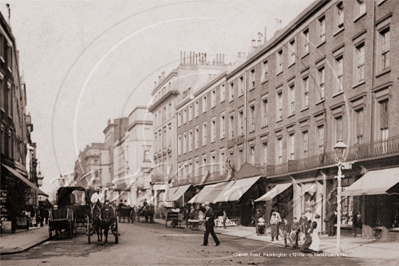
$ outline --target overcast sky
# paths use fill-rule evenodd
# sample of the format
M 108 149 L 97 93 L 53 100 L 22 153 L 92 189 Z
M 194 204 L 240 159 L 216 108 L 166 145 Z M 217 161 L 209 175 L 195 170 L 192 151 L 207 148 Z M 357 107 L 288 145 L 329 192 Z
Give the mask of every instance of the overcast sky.
M 249 52 L 252 38 L 267 27 L 267 37 L 271 38 L 279 26 L 276 19 L 282 19 L 282 28 L 309 5 L 314 0 L 212 1 L 97 1 L 10 1 L 11 9 L 11 27 L 16 40 L 20 58 L 20 68 L 27 86 L 27 111 L 31 113 L 34 126 L 32 138 L 37 144 L 37 156 L 40 161 L 42 172 L 45 177 L 43 190 L 47 192 L 51 190 L 50 181 L 62 173 L 73 171 L 74 163 L 77 158 L 77 152 L 92 142 L 104 142 L 103 132 L 108 120 L 128 115 L 136 105 L 147 104 L 150 100 L 155 81 L 162 71 L 168 72 L 178 66 L 181 51 L 189 51 L 202 52 L 211 55 L 223 53 L 227 62 L 234 61 L 238 52 Z M 7 20 L 9 14 L 4 3 L 0 5 L 0 11 Z

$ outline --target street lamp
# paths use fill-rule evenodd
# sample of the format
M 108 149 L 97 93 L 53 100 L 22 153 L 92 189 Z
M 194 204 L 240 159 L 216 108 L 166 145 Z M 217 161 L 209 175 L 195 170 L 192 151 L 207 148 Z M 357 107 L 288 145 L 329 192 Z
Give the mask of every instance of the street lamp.
M 62 175 L 61 173 L 60 176 L 58 179 L 58 180 L 60 187 L 63 187 L 65 182 L 65 180 L 63 176 Z
M 338 179 L 337 194 L 337 240 L 336 253 L 341 253 L 342 251 L 340 246 L 341 220 L 341 189 L 342 191 L 341 183 L 341 179 L 344 178 L 344 177 L 341 170 L 343 166 L 343 162 L 347 146 L 343 141 L 341 138 L 334 146 L 334 151 L 335 151 L 338 169 L 338 173 L 336 177 L 334 177 Z
M 41 172 L 40 166 L 40 162 L 39 160 L 37 171 L 37 184 L 39 187 L 43 185 L 43 178 L 44 178 Z

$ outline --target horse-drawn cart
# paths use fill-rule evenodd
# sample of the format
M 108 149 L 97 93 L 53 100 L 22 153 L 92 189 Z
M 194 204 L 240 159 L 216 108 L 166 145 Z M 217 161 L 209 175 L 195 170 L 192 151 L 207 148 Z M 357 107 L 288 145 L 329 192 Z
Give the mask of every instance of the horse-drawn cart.
M 122 222 L 126 222 L 126 219 L 128 223 L 134 223 L 135 215 L 135 213 L 134 208 L 128 206 L 120 205 L 119 204 L 117 211 L 117 216 L 119 217 L 119 221 Z
M 57 192 L 57 198 L 56 205 L 53 206 L 49 213 L 49 236 L 52 237 L 54 233 L 54 235 L 60 235 L 64 233 L 71 238 L 74 234 L 76 237 L 76 233 L 78 226 L 85 227 L 85 221 L 90 212 L 90 207 L 87 203 L 88 199 L 86 191 L 83 187 L 60 187 Z
M 102 235 L 104 230 L 105 243 L 107 243 L 108 234 L 109 230 L 115 237 L 115 243 L 119 243 L 119 218 L 114 208 L 108 205 L 102 205 L 99 201 L 92 208 L 90 216 L 87 217 L 87 229 L 88 243 L 91 244 L 91 236 L 96 232 L 98 236 L 98 243 L 102 242 Z
M 183 215 L 177 211 L 169 210 L 166 215 L 165 222 L 165 227 L 167 227 L 168 221 L 171 221 L 171 225 L 172 227 L 181 226 L 181 222 L 183 221 Z

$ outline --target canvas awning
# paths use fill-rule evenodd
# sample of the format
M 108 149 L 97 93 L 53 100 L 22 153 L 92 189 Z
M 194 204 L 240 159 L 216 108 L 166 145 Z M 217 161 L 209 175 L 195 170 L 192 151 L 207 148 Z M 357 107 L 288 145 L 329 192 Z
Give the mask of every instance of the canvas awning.
M 178 186 L 176 190 L 174 190 L 173 194 L 169 193 L 169 200 L 172 201 L 176 201 L 180 199 L 186 191 L 190 188 L 191 184 L 187 184 L 189 185 Z
M 224 189 L 229 183 L 225 182 L 224 183 L 220 183 L 212 185 L 208 185 L 206 186 L 196 195 L 188 202 L 189 204 L 198 203 L 203 203 L 208 202 L 213 203 L 216 198 Z
M 273 198 L 281 193 L 287 189 L 293 184 L 291 183 L 287 183 L 285 184 L 279 184 L 277 185 L 269 191 L 259 198 L 255 200 L 255 202 L 272 200 Z
M 255 176 L 257 177 L 246 178 L 233 181 L 231 181 L 227 184 L 223 190 L 216 198 L 213 202 L 213 203 L 222 202 L 229 202 L 236 201 L 240 200 L 243 195 L 258 181 L 261 176 Z
M 27 179 L 24 177 L 22 175 L 12 168 L 4 164 L 2 164 L 8 171 L 16 177 L 23 181 L 26 184 L 33 189 L 38 192 L 39 195 L 42 195 L 48 197 L 48 195 L 41 190 Z
M 344 190 L 341 194 L 343 196 L 350 196 L 371 195 L 375 195 L 388 194 L 387 191 L 394 186 L 399 183 L 399 168 L 393 168 L 389 169 L 385 169 L 381 170 L 370 171 L 358 180 Z

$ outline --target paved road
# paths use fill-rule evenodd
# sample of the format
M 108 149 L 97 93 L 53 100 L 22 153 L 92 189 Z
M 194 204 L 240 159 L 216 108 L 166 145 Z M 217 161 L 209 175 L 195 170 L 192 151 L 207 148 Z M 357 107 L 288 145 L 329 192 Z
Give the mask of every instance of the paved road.
M 195 265 L 229 265 L 233 264 L 248 265 L 354 265 L 374 264 L 397 265 L 394 261 L 361 260 L 349 257 L 323 258 L 310 257 L 291 248 L 285 248 L 268 243 L 223 235 L 218 235 L 222 244 L 217 247 L 213 246 L 213 241 L 210 236 L 210 244 L 206 247 L 201 246 L 203 233 L 179 228 L 166 228 L 161 224 L 136 223 L 132 224 L 120 224 L 120 233 L 119 244 L 114 244 L 114 236 L 110 237 L 108 245 L 100 245 L 96 243 L 88 244 L 87 239 L 82 230 L 75 239 L 51 240 L 20 254 L 1 256 L 1 265 L 81 265 Z

